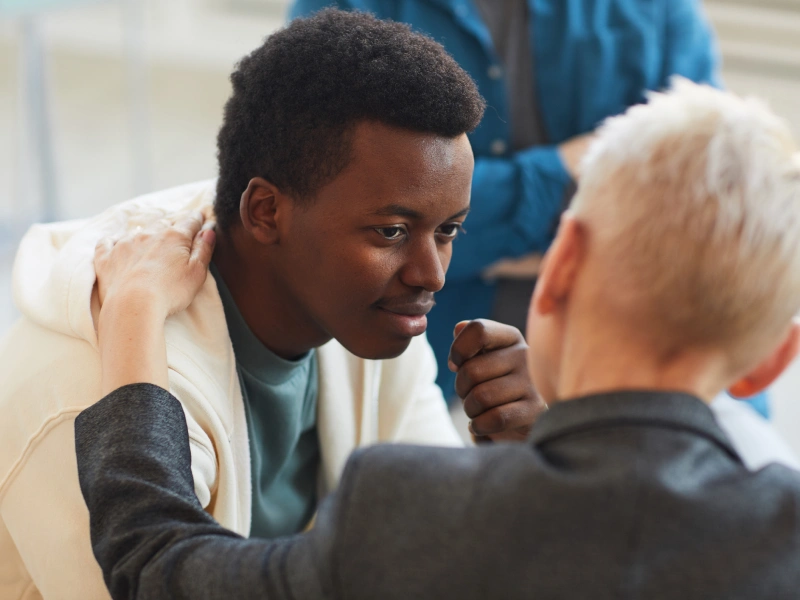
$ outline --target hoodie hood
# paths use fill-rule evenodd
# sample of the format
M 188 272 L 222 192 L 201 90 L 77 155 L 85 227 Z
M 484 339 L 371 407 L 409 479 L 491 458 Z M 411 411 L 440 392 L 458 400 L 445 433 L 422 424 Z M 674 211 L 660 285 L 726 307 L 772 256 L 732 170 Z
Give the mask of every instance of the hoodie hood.
M 97 347 L 97 339 L 94 318 L 99 311 L 99 303 L 94 292 L 96 277 L 94 267 L 94 255 L 97 242 L 106 237 L 123 235 L 139 226 L 145 226 L 155 221 L 193 210 L 209 210 L 213 203 L 215 191 L 215 179 L 182 186 L 139 197 L 112 207 L 94 218 L 33 225 L 22 239 L 15 261 L 12 276 L 12 289 L 16 305 L 24 317 L 45 328 L 66 335 L 82 339 Z

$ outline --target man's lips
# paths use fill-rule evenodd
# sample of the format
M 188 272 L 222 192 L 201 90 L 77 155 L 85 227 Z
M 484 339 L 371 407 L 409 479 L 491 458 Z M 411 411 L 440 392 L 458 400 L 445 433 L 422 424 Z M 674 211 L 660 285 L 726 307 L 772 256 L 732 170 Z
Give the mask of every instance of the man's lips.
M 383 314 L 393 330 L 403 337 L 413 337 L 423 334 L 427 328 L 427 314 L 434 306 L 434 300 L 426 302 L 400 303 L 387 303 L 376 306 L 379 312 Z
M 417 317 L 427 315 L 436 303 L 432 299 L 431 301 L 422 303 L 390 304 L 384 304 L 378 305 L 378 308 L 397 315 L 406 316 L 415 316 Z

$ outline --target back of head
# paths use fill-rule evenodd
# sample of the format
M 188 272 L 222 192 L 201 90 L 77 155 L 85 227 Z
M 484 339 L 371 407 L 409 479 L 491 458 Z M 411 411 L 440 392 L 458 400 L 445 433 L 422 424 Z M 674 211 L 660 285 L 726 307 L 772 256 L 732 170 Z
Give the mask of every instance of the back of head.
M 735 363 L 746 363 L 778 341 L 800 306 L 800 159 L 787 127 L 760 102 L 676 78 L 671 91 L 651 94 L 647 105 L 635 106 L 623 116 L 607 120 L 584 162 L 580 190 L 570 211 L 590 230 L 590 245 L 601 261 L 608 292 L 606 302 L 645 325 L 666 355 L 686 346 L 723 347 Z
M 483 116 L 484 103 L 473 80 L 438 43 L 400 23 L 379 20 L 368 14 L 327 9 L 309 18 L 298 19 L 265 40 L 264 44 L 242 60 L 231 77 L 234 91 L 225 108 L 224 122 L 218 137 L 219 175 L 216 208 L 219 225 L 224 229 L 238 221 L 239 201 L 251 178 L 260 177 L 270 181 L 288 195 L 301 201 L 311 198 L 317 190 L 337 176 L 350 161 L 350 134 L 358 122 L 371 120 L 409 130 L 452 138 L 475 129 Z

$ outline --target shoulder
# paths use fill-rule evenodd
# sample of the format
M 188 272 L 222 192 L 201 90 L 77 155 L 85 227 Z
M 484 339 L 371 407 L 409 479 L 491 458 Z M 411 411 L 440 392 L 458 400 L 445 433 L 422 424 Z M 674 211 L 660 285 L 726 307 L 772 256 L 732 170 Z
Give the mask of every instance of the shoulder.
M 530 448 L 525 444 L 503 445 L 475 448 L 439 448 L 399 444 L 383 444 L 356 451 L 347 465 L 342 481 L 342 487 L 347 490 L 353 510 L 370 507 L 371 511 L 386 511 L 388 518 L 401 502 L 404 512 L 414 512 L 415 503 L 427 514 L 436 509 L 428 501 L 433 500 L 447 512 L 460 503 L 476 501 L 474 492 L 485 489 L 487 482 L 495 478 L 489 473 L 501 471 L 509 483 L 517 477 L 531 476 Z M 498 496 L 510 488 L 505 485 L 498 487 L 493 487 L 492 493 Z
M 754 470 L 772 463 L 782 464 L 796 469 L 800 468 L 800 463 L 792 451 L 770 423 L 763 418 L 744 402 L 730 398 L 723 394 L 716 398 L 712 404 L 711 408 L 718 423 L 728 437 L 748 468 Z
M 463 570 L 465 564 L 459 557 L 474 563 L 485 549 L 481 541 L 509 528 L 520 508 L 530 500 L 524 481 L 535 483 L 537 479 L 525 454 L 531 449 L 525 444 L 491 448 L 443 449 L 397 445 L 376 446 L 356 452 L 348 464 L 336 496 L 337 550 L 340 570 L 344 579 L 364 581 L 364 569 L 368 564 L 369 576 L 378 589 L 391 589 L 395 582 L 411 590 L 427 587 L 441 570 L 430 571 L 422 565 L 435 564 L 453 571 L 453 575 Z M 416 565 L 413 569 L 397 572 L 397 565 Z M 453 548 L 445 553 L 447 565 L 441 564 L 442 548 Z
M 784 465 L 774 463 L 749 473 L 745 479 L 747 487 L 747 495 L 754 499 L 758 498 L 758 504 L 768 511 L 776 511 L 786 516 L 791 516 L 791 522 L 795 524 L 795 528 L 800 527 L 800 472 Z M 800 535 L 800 528 L 796 531 Z

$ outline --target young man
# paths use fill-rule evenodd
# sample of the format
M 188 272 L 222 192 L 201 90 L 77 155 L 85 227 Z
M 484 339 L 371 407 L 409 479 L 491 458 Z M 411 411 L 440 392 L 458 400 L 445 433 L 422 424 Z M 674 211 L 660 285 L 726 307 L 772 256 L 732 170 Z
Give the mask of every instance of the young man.
M 408 27 L 350 13 L 332 12 L 295 23 L 270 38 L 237 66 L 219 140 L 219 179 L 141 198 L 111 209 L 92 220 L 35 227 L 22 243 L 15 269 L 15 295 L 24 316 L 3 342 L 0 356 L 0 599 L 86 600 L 108 597 L 90 546 L 88 516 L 78 487 L 72 423 L 79 412 L 102 396 L 96 325 L 101 290 L 95 290 L 94 252 L 97 241 L 188 210 L 214 207 L 220 228 L 212 273 L 190 309 L 167 322 L 169 387 L 182 404 L 190 428 L 193 484 L 203 507 L 221 523 L 243 535 L 268 538 L 300 532 L 311 519 L 322 495 L 335 488 L 345 461 L 354 448 L 380 441 L 454 445 L 460 443 L 435 380 L 436 363 L 424 336 L 426 318 L 449 265 L 452 243 L 468 211 L 474 159 L 465 134 L 480 122 L 484 104 L 471 78 L 433 41 L 411 33 Z M 501 360 L 504 370 L 487 374 L 483 408 L 470 408 L 474 433 L 492 438 L 523 438 L 541 406 L 525 367 L 525 340 L 496 328 L 474 351 L 488 350 L 483 361 Z
M 463 450 L 381 446 L 357 452 L 349 462 L 337 493 L 321 510 L 311 533 L 273 541 L 241 539 L 219 527 L 201 508 L 193 494 L 186 426 L 180 405 L 160 386 L 167 378 L 165 364 L 103 362 L 105 389 L 122 386 L 78 417 L 75 435 L 82 489 L 91 514 L 94 549 L 115 598 L 349 598 L 651 598 L 683 600 L 791 600 L 800 586 L 800 473 L 777 465 L 749 472 L 706 406 L 722 389 L 748 395 L 770 384 L 799 352 L 800 326 L 792 321 L 800 306 L 800 157 L 785 125 L 759 103 L 680 80 L 675 90 L 608 122 L 585 162 L 583 185 L 545 260 L 529 315 L 530 372 L 551 407 L 534 426 L 528 443 Z M 167 314 L 182 308 L 205 276 L 201 256 L 210 254 L 207 237 L 196 238 L 194 258 L 187 260 L 198 225 L 172 245 L 125 242 L 99 256 L 100 280 L 112 288 L 100 317 L 103 357 L 152 355 L 165 345 L 160 330 Z M 172 296 L 150 290 L 156 309 L 132 318 L 124 309 L 146 281 L 168 285 L 174 271 L 184 282 Z M 157 250 L 163 257 L 155 276 L 136 274 Z M 475 360 L 460 350 L 458 337 L 449 358 L 456 368 Z

